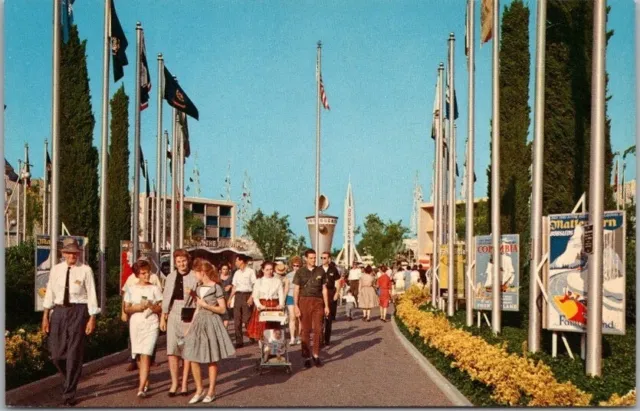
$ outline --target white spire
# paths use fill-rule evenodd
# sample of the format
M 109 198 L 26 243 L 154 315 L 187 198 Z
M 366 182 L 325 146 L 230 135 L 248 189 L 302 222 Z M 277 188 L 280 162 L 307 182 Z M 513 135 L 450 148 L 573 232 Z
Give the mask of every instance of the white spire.
M 417 236 L 418 230 L 418 222 L 420 206 L 423 200 L 422 188 L 419 182 L 419 173 L 420 172 L 416 171 L 415 181 L 414 185 L 413 196 L 413 203 L 411 221 L 411 233 L 413 236 Z

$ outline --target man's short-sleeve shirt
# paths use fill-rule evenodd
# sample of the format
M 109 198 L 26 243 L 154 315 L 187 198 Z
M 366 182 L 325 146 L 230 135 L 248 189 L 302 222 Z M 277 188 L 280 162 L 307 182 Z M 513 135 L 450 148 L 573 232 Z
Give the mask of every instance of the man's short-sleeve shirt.
M 322 292 L 323 285 L 325 285 L 327 280 L 325 273 L 321 266 L 310 270 L 306 267 L 299 268 L 294 277 L 293 283 L 300 286 L 300 297 L 314 297 L 321 298 L 323 297 Z

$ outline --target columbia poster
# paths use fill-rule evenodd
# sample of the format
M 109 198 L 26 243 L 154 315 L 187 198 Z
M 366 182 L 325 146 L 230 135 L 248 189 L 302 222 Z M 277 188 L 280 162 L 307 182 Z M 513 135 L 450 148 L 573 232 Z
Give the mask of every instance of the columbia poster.
M 35 259 L 36 265 L 34 297 L 35 311 L 43 311 L 43 303 L 50 271 L 52 265 L 51 260 L 51 245 L 50 236 L 46 235 L 36 235 L 36 242 Z M 89 238 L 77 236 L 60 236 L 58 244 L 58 259 L 54 264 L 64 261 L 61 251 L 63 240 L 67 238 L 74 238 L 78 241 L 79 247 L 83 250 L 78 259 L 79 263 L 84 263 L 86 256 L 86 247 Z
M 121 270 L 120 271 L 120 288 L 121 290 L 128 278 L 133 272 L 132 267 L 135 262 L 133 258 L 133 242 L 129 240 L 121 240 L 120 247 Z M 139 249 L 138 251 L 139 257 L 145 259 L 151 263 L 152 267 L 152 273 L 156 273 L 158 272 L 153 245 L 151 242 L 138 242 Z
M 586 332 L 587 310 L 588 258 L 583 246 L 584 227 L 588 222 L 588 214 L 560 214 L 548 216 L 548 240 L 549 262 L 546 282 L 549 299 L 546 313 L 547 317 L 546 326 L 549 330 L 560 331 Z M 625 333 L 625 217 L 623 211 L 610 211 L 604 214 L 603 284 L 602 333 L 621 335 Z
M 519 311 L 519 305 L 519 234 L 506 234 L 501 236 L 500 253 L 501 257 L 500 264 L 502 299 L 502 311 Z M 493 269 L 492 244 L 492 236 L 475 236 L 476 263 L 473 281 L 475 285 L 474 296 L 474 310 L 492 310 Z

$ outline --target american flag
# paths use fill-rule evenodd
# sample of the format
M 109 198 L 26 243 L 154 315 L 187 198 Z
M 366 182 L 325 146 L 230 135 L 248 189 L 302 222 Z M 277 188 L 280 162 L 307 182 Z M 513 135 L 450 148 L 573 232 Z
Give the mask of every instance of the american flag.
M 324 87 L 322 79 L 322 75 L 320 74 L 319 78 L 320 86 L 320 98 L 323 105 L 326 110 L 330 110 L 330 109 Z

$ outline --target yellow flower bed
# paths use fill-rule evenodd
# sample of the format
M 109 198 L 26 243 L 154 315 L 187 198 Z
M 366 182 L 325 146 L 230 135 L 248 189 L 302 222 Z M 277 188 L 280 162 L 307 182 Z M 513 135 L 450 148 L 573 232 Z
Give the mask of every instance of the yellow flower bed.
M 8 330 L 5 334 L 5 356 L 7 368 L 12 368 L 21 363 L 28 361 L 30 368 L 40 369 L 44 366 L 43 347 L 45 335 L 41 332 L 33 333 L 27 333 L 22 328 L 11 334 Z
M 541 361 L 537 362 L 515 354 L 509 354 L 504 346 L 496 346 L 488 343 L 483 339 L 451 325 L 445 316 L 419 310 L 417 305 L 413 301 L 418 299 L 417 292 L 409 290 L 396 306 L 396 313 L 412 333 L 418 331 L 425 343 L 454 359 L 450 367 L 456 367 L 467 373 L 472 379 L 483 383 L 492 388 L 492 398 L 500 404 L 515 405 L 519 403 L 523 394 L 530 398 L 528 406 L 588 406 L 593 396 L 580 390 L 570 382 L 560 383 L 556 380 L 550 368 Z
M 608 407 L 617 406 L 617 407 L 624 406 L 636 406 L 636 390 L 634 389 L 628 393 L 623 396 L 620 396 L 616 393 L 613 394 L 611 398 L 607 401 L 602 401 L 598 404 L 601 406 L 610 406 Z

